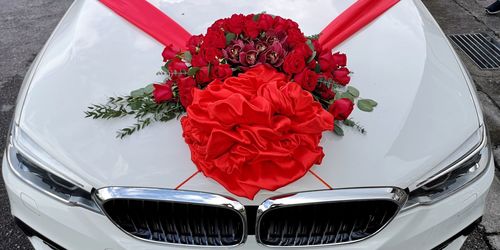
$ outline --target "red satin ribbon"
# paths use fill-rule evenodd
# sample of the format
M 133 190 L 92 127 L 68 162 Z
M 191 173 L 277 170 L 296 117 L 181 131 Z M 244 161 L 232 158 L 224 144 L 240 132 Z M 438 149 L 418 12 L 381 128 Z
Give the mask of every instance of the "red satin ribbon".
M 145 0 L 99 0 L 105 5 L 116 13 L 148 34 L 164 45 L 168 45 L 172 44 L 176 47 L 182 49 L 186 47 L 186 42 L 190 37 L 192 35 L 176 22 Z
M 168 45 L 172 44 L 178 48 L 185 48 L 185 44 L 191 35 L 183 27 L 145 0 L 99 0 L 112 10 L 163 44 Z M 319 40 L 325 49 L 332 49 L 371 22 L 390 8 L 396 4 L 400 0 L 359 0 L 351 6 L 329 24 L 322 32 Z
M 331 50 L 370 23 L 375 19 L 397 3 L 400 1 L 398 0 L 359 0 L 348 8 L 330 23 L 321 33 L 319 40 L 320 44 L 322 44 L 324 49 Z

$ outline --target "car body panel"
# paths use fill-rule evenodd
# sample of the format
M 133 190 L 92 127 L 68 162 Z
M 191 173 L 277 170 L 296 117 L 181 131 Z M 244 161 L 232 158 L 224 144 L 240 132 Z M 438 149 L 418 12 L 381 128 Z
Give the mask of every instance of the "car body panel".
M 181 124 L 177 120 L 155 124 L 122 140 L 115 138 L 116 130 L 134 123 L 134 119 L 93 120 L 84 118 L 84 112 L 91 103 L 104 103 L 108 96 L 123 95 L 160 79 L 156 74 L 162 63 L 162 45 L 95 0 L 77 0 L 54 33 L 28 82 L 16 124 L 40 147 L 65 167 L 56 171 L 68 171 L 81 178 L 89 187 L 126 186 L 174 188 L 197 171 L 190 158 L 189 148 L 183 141 Z M 453 161 L 449 156 L 470 149 L 469 144 L 480 125 L 472 88 L 459 61 L 441 31 L 420 1 L 403 0 L 335 49 L 348 54 L 348 67 L 354 72 L 352 85 L 360 89 L 365 97 L 377 100 L 379 104 L 373 113 L 354 112 L 351 116 L 367 130 L 367 135 L 348 128 L 343 138 L 326 131 L 321 142 L 326 155 L 321 165 L 311 168 L 325 181 L 335 188 L 381 186 L 413 187 L 419 180 L 438 171 Z M 215 20 L 236 13 L 252 13 L 264 11 L 296 20 L 305 34 L 316 34 L 354 1 L 332 0 L 258 0 L 254 1 L 236 0 L 185 1 L 179 0 L 155 0 L 151 2 L 194 34 L 201 33 Z M 257 204 L 272 195 L 327 188 L 309 172 L 305 177 L 276 191 L 261 191 L 253 201 L 242 198 L 237 199 L 246 204 Z M 198 174 L 181 187 L 185 189 L 207 191 L 228 195 L 232 195 L 214 181 Z

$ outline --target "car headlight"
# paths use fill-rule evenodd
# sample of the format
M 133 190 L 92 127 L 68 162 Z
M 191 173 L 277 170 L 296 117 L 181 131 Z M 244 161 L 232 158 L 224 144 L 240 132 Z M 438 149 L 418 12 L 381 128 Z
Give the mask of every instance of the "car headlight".
M 435 175 L 422 182 L 416 187 L 419 187 L 409 193 L 409 198 L 404 208 L 407 209 L 420 205 L 429 205 L 439 201 L 455 193 L 474 181 L 484 173 L 490 163 L 491 155 L 491 150 L 488 141 L 488 136 L 484 126 L 480 128 L 481 136 L 481 141 L 470 151 L 464 156 L 452 164 Z
M 51 197 L 70 206 L 77 206 L 85 208 L 98 213 L 102 213 L 99 208 L 93 200 L 90 193 L 83 189 L 81 184 L 68 180 L 68 178 L 55 174 L 43 167 L 45 164 L 42 158 L 44 158 L 44 152 L 39 149 L 33 144 L 29 142 L 28 138 L 17 127 L 13 126 L 6 150 L 7 162 L 11 170 L 22 180 L 34 188 Z

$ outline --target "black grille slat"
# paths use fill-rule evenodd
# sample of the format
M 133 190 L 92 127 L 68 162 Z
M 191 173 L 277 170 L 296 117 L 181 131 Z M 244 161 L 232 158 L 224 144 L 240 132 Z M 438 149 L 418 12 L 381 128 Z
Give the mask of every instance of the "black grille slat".
M 159 242 L 188 245 L 211 246 L 231 246 L 236 245 L 243 241 L 244 233 L 243 220 L 239 213 L 228 208 L 193 204 L 143 200 L 114 199 L 103 204 L 106 214 L 123 230 L 141 239 Z
M 399 211 L 399 207 L 395 202 L 384 200 L 371 200 L 367 201 L 360 201 L 314 204 L 306 204 L 298 206 L 288 206 L 272 209 L 266 212 L 260 217 L 257 237 L 260 242 L 266 245 L 273 246 L 306 246 L 336 244 L 356 241 L 370 236 L 377 232 L 387 224 L 395 215 Z
M 475 33 L 473 34 L 466 34 L 450 35 L 450 40 L 454 42 L 464 53 L 482 69 L 500 69 L 500 47 L 496 41 L 492 38 L 486 34 L 480 33 Z

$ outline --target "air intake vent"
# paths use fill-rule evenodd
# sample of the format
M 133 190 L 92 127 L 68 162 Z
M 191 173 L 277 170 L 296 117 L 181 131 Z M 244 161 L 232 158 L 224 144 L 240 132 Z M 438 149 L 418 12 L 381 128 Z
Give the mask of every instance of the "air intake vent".
M 450 39 L 473 61 L 482 69 L 500 69 L 500 47 L 497 41 L 485 34 L 479 33 L 475 33 L 473 34 L 467 34 L 449 35 Z
M 259 243 L 269 246 L 309 246 L 342 244 L 360 241 L 374 235 L 384 228 L 396 215 L 406 200 L 406 194 L 398 189 L 353 189 L 351 190 L 343 190 L 323 191 L 307 193 L 300 193 L 295 195 L 268 201 L 259 207 L 258 224 L 256 236 Z
M 246 237 L 246 228 L 244 208 L 236 202 L 217 195 L 171 190 L 132 189 L 122 188 L 100 189 L 96 195 L 105 213 L 120 229 L 137 238 L 148 241 L 171 244 L 182 245 L 209 246 L 235 246 L 243 243 Z M 217 205 L 212 202 L 219 202 Z M 236 208 L 241 207 L 241 211 Z

